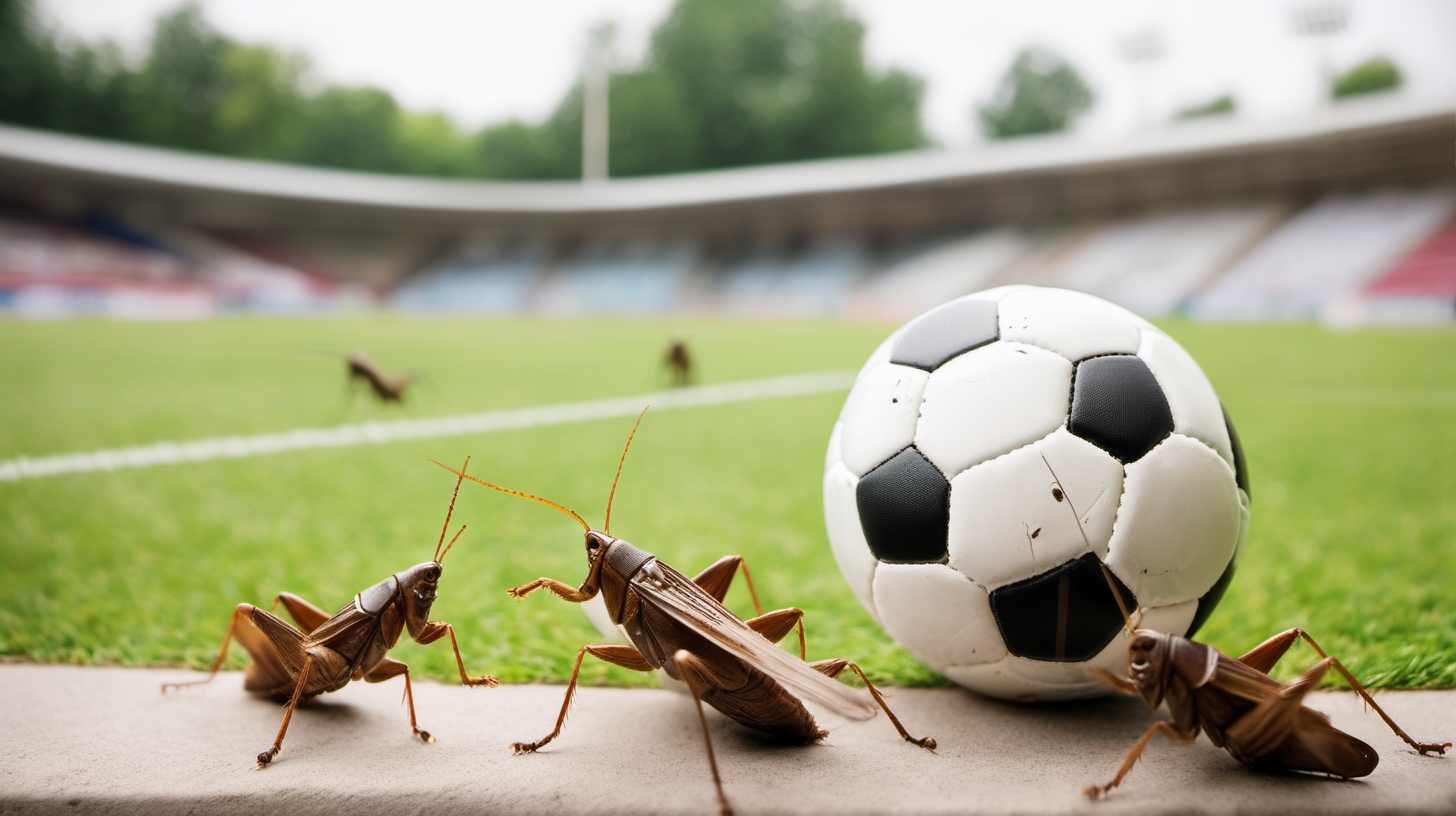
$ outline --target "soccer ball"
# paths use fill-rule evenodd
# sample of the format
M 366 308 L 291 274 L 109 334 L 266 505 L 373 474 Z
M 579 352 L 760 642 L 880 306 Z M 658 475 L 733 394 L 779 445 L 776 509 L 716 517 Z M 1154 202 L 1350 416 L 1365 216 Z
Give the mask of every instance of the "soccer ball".
M 858 375 L 829 440 L 824 481 L 826 525 L 836 561 L 859 600 L 891 636 L 925 664 L 963 686 L 997 697 L 1030 701 L 1087 698 L 1111 691 L 1087 671 L 1090 666 L 1125 674 L 1128 634 L 1103 563 L 1143 627 L 1190 637 L 1203 624 L 1229 584 L 1249 523 L 1249 494 L 1243 456 L 1227 414 L 1197 362 L 1168 335 L 1127 310 L 1085 293 L 1030 286 L 1006 286 L 966 296 L 932 309 L 897 330 L 875 351 Z

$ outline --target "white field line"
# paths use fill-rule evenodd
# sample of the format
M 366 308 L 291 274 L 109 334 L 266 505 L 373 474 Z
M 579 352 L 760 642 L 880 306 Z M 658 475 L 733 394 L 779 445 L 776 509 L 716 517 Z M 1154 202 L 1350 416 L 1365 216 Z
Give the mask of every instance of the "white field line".
M 147 445 L 40 457 L 21 457 L 0 462 L 0 482 L 95 471 L 267 455 L 305 449 L 354 446 L 536 427 L 636 415 L 649 404 L 656 411 L 823 393 L 848 389 L 854 380 L 854 372 L 830 371 L 682 388 L 639 395 L 438 417 L 376 421 L 323 428 L 301 428 L 278 433 L 210 438 L 186 442 L 164 441 Z

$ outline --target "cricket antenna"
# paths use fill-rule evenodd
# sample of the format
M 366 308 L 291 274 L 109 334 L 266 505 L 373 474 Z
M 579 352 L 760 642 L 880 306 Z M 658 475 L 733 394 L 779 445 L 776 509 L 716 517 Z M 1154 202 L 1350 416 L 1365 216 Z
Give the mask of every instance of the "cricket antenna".
M 650 406 L 646 406 L 639 415 L 621 455 L 609 496 L 603 532 L 610 534 L 610 524 L 611 510 L 618 482 L 626 456 L 641 420 Z
M 440 563 L 443 559 L 444 555 L 448 552 L 455 542 L 466 529 L 466 525 L 462 525 L 462 527 L 445 547 L 444 551 L 439 553 L 434 559 L 436 563 Z
M 498 491 L 527 499 L 556 509 L 574 518 L 587 532 L 591 531 L 591 526 L 577 514 L 564 506 L 543 498 L 525 492 L 499 486 L 466 474 L 461 471 L 456 471 L 432 459 L 428 460 L 457 475 Z
M 438 564 L 443 557 L 441 550 L 448 528 L 455 503 L 461 483 L 465 477 L 464 472 L 468 465 L 470 459 L 468 455 L 461 469 L 457 473 L 457 483 L 454 489 L 440 537 L 435 554 L 434 561 Z M 456 533 L 455 539 L 450 540 L 451 546 L 461 533 Z M 450 546 L 445 546 L 447 552 Z M 463 532 L 464 526 L 460 530 Z
M 1065 501 L 1072 513 L 1079 532 L 1090 550 L 1091 546 L 1080 517 L 1067 493 L 1045 455 L 1040 455 L 1052 476 L 1054 484 L 1053 497 L 1059 503 Z M 1132 634 L 1135 628 L 1130 614 L 1109 567 L 1099 557 L 1098 564 L 1125 623 L 1128 633 Z

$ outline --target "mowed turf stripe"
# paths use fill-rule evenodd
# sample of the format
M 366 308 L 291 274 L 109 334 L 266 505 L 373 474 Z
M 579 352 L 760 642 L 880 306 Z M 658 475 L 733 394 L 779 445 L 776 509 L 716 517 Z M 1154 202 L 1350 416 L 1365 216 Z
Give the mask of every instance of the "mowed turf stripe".
M 630 396 L 438 417 L 376 421 L 323 428 L 301 428 L 278 433 L 221 437 L 183 442 L 166 441 L 140 446 L 38 457 L 21 457 L 0 462 L 0 482 L 76 473 L 268 455 L 313 448 L 344 447 L 529 428 L 636 415 L 649 405 L 657 411 L 807 395 L 845 390 L 853 383 L 854 372 L 830 371 L 689 387 Z

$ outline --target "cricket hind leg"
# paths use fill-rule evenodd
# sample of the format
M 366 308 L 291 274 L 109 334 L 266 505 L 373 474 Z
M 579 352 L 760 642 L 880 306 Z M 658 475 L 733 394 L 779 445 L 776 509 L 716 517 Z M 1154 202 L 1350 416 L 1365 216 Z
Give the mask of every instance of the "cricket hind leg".
M 1310 645 L 1321 658 L 1328 659 L 1336 670 L 1369 707 L 1373 709 L 1396 735 L 1421 754 L 1443 754 L 1453 743 L 1422 743 L 1411 738 L 1378 704 L 1358 680 L 1343 665 L 1338 659 L 1331 656 L 1303 629 L 1297 627 L 1274 636 L 1242 657 L 1240 661 L 1260 671 L 1267 673 L 1298 639 L 1302 639 Z
M 1318 685 L 1334 662 L 1331 658 L 1324 658 L 1298 678 L 1267 696 L 1226 726 L 1220 744 L 1241 761 L 1251 766 L 1321 773 L 1348 779 L 1365 776 L 1374 770 L 1379 760 L 1378 754 L 1366 743 L 1333 727 L 1326 716 L 1305 707 L 1304 698 Z
M 553 730 L 542 739 L 529 743 L 516 742 L 512 744 L 512 752 L 516 755 L 532 753 L 551 742 L 560 734 L 575 694 L 582 660 L 589 653 L 604 661 L 631 670 L 647 673 L 658 669 L 631 646 L 615 644 L 604 645 L 585 645 L 579 651 L 573 666 L 564 700 Z
M 1270 638 L 1244 655 L 1238 658 L 1240 662 L 1267 675 L 1299 638 L 1300 629 L 1291 629 Z
M 885 713 L 896 730 L 904 740 L 933 751 L 938 745 L 932 737 L 919 738 L 911 736 L 885 702 L 881 694 L 860 667 L 852 661 L 842 658 L 836 658 L 810 663 L 810 667 L 832 679 L 837 679 L 846 668 L 853 670 L 862 680 L 876 702 Z
M 245 671 L 245 689 L 255 691 L 273 689 L 287 683 L 289 679 L 287 668 L 271 641 L 258 627 L 254 619 L 255 613 L 268 613 L 250 604 L 242 603 L 235 608 L 219 652 L 212 665 L 206 678 L 196 681 L 162 684 L 161 692 L 209 683 L 220 670 L 226 658 L 231 643 L 235 637 L 254 660 Z
M 303 666 L 295 683 L 293 693 L 286 706 L 282 723 L 278 734 L 272 747 L 257 756 L 257 763 L 260 768 L 266 767 L 276 756 L 280 750 L 294 711 L 308 686 L 315 660 L 313 654 L 307 654 L 304 659 Z
M 706 591 L 721 603 L 724 599 L 739 569 L 743 570 L 755 608 L 756 614 L 762 615 L 763 610 L 741 556 L 731 555 L 722 558 L 705 569 L 693 578 L 693 582 Z
M 680 649 L 673 655 L 672 659 L 678 674 L 690 689 L 701 725 L 711 773 L 719 803 L 721 816 L 732 816 L 733 812 L 724 792 L 702 702 L 702 696 L 713 686 L 711 669 L 699 658 L 686 650 Z
M 806 642 L 801 610 L 787 609 L 765 614 L 750 573 L 741 556 L 731 555 L 723 558 L 711 565 L 693 578 L 693 582 L 722 603 L 737 572 L 741 570 L 755 609 L 755 618 L 744 622 L 772 641 L 777 642 L 787 634 L 788 628 L 798 627 L 801 660 L 806 658 Z M 776 629 L 780 622 L 791 624 L 780 632 Z
M 802 619 L 804 612 L 796 607 L 763 614 L 745 621 L 746 625 L 776 644 L 791 631 L 797 629 L 799 636 L 800 660 L 806 659 L 806 644 Z
M 1422 743 L 1413 739 L 1378 705 L 1370 694 L 1356 678 L 1343 665 L 1338 659 L 1328 655 L 1311 636 L 1300 627 L 1293 630 L 1312 647 L 1321 658 L 1328 659 L 1350 686 L 1361 696 L 1362 700 L 1374 710 L 1396 735 L 1421 754 L 1443 754 L 1452 747 L 1452 743 Z
M 297 624 L 299 629 L 305 633 L 310 633 L 330 618 L 328 613 L 299 596 L 288 592 L 282 592 L 275 596 L 270 612 L 276 609 L 280 603 Z

